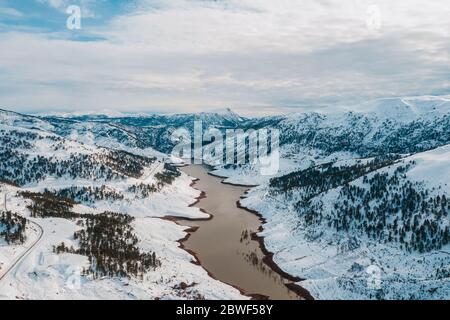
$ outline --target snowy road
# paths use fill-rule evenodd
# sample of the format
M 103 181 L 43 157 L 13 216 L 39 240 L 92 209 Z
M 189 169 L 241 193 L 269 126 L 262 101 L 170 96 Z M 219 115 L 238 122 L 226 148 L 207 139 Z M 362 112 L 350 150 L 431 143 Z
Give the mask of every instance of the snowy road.
M 29 220 L 28 221 L 28 222 L 35 226 L 39 234 L 35 241 L 17 258 L 12 262 L 10 266 L 0 273 L 0 282 L 16 267 L 33 251 L 42 238 L 43 236 L 43 229 L 40 225 L 33 221 Z

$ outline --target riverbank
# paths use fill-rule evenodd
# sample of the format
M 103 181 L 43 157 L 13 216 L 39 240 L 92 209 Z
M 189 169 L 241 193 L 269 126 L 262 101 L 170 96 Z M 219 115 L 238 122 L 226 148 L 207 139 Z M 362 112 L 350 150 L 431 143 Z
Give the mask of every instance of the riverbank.
M 281 276 L 292 282 L 286 284 L 287 287 L 305 300 L 314 300 L 313 296 L 309 292 L 309 291 L 295 283 L 300 282 L 306 280 L 299 277 L 294 276 L 288 273 L 283 270 L 277 265 L 273 259 L 274 253 L 269 251 L 266 246 L 264 240 L 264 236 L 257 235 L 265 230 L 264 229 L 263 225 L 268 221 L 258 212 L 245 207 L 243 207 L 239 200 L 236 204 L 238 208 L 245 210 L 257 216 L 261 220 L 261 225 L 257 232 L 252 233 L 252 239 L 258 242 L 262 251 L 265 255 L 263 261 L 276 272 Z M 242 199 L 246 198 L 243 195 Z
M 305 289 L 295 284 L 302 279 L 290 275 L 277 266 L 273 259 L 273 253 L 269 252 L 264 244 L 264 238 L 257 235 L 263 228 L 264 220 L 256 213 L 240 205 L 240 199 L 245 196 L 248 186 L 234 186 L 230 184 L 224 184 L 222 179 L 209 174 L 206 169 L 198 166 L 188 166 L 180 169 L 186 173 L 198 179 L 194 180 L 192 186 L 203 192 L 192 205 L 201 209 L 211 217 L 207 219 L 179 219 L 175 217 L 166 218 L 188 227 L 186 237 L 179 241 L 181 247 L 195 257 L 194 263 L 200 264 L 213 278 L 233 286 L 244 294 L 254 299 L 288 299 L 292 300 L 301 299 L 313 299 Z

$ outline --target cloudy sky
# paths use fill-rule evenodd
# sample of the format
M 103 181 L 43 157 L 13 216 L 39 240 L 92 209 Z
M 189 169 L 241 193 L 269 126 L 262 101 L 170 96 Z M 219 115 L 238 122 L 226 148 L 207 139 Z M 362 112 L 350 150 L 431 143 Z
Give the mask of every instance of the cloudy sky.
M 230 107 L 243 114 L 312 110 L 349 105 L 380 97 L 450 94 L 450 3 L 445 0 L 179 0 L 0 0 L 0 107 L 22 112 L 89 111 L 103 109 L 131 112 L 190 112 Z M 80 31 L 66 28 L 67 9 L 71 5 L 79 5 L 82 15 Z

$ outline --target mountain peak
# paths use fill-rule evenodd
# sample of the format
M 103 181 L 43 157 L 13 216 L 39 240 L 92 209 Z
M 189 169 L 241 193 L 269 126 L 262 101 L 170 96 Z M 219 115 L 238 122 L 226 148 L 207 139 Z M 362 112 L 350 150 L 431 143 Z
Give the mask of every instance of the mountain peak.
M 413 121 L 420 117 L 431 117 L 449 113 L 450 111 L 450 100 L 448 97 L 430 96 L 419 96 L 415 97 L 405 97 L 383 98 L 368 101 L 350 108 L 350 110 L 360 113 L 365 113 L 374 115 L 380 118 L 385 118 L 394 119 L 400 122 L 405 122 Z
M 243 119 L 238 113 L 234 112 L 231 108 L 227 107 L 226 108 L 218 109 L 211 111 L 211 113 L 214 113 L 219 115 L 223 117 L 228 120 L 237 121 L 242 121 Z

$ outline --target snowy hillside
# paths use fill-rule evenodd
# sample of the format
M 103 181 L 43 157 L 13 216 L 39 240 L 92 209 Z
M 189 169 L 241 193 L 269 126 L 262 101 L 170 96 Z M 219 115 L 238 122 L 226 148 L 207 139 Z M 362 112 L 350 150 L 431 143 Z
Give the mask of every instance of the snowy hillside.
M 186 236 L 185 228 L 163 218 L 167 216 L 177 216 L 189 218 L 205 218 L 206 214 L 195 208 L 189 206 L 200 193 L 191 187 L 191 179 L 163 161 L 159 153 L 154 158 L 148 149 L 139 149 L 130 142 L 133 138 L 120 128 L 116 130 L 105 124 L 91 125 L 68 120 L 71 125 L 50 122 L 44 119 L 1 111 L 0 132 L 0 188 L 2 207 L 0 218 L 0 299 L 172 299 L 176 298 L 195 299 L 230 299 L 243 298 L 238 290 L 212 279 L 203 268 L 191 262 L 196 259 L 179 247 L 178 241 Z M 70 126 L 71 135 L 57 135 Z M 97 241 L 106 237 L 108 241 Z M 2 202 L 6 196 L 6 205 Z
M 267 221 L 263 235 L 270 250 L 276 252 L 275 259 L 286 271 L 306 279 L 302 284 L 315 297 L 321 299 L 365 299 L 369 298 L 400 299 L 448 299 L 450 295 L 449 269 L 450 259 L 450 209 L 449 192 L 450 144 L 437 149 L 400 159 L 389 157 L 338 162 L 288 174 L 252 190 L 242 204 L 261 213 Z M 375 279 L 372 270 L 377 271 Z M 367 286 L 374 281 L 376 285 Z
M 248 120 L 228 109 L 212 112 L 204 112 L 196 114 L 179 114 L 165 115 L 167 114 L 115 116 L 97 114 L 93 115 L 86 114 L 82 115 L 46 116 L 41 118 L 54 132 L 67 138 L 76 139 L 85 143 L 112 148 L 120 148 L 130 152 L 148 155 L 165 156 L 159 152 L 170 153 L 175 144 L 171 139 L 171 135 L 176 129 L 183 128 L 193 133 L 194 121 L 201 121 L 204 130 L 211 127 L 223 130 L 242 126 Z
M 359 110 L 333 114 L 305 113 L 254 119 L 249 120 L 246 124 L 246 128 L 275 128 L 280 130 L 280 175 L 287 173 L 297 168 L 305 168 L 330 161 L 375 156 L 389 153 L 404 154 L 421 152 L 442 146 L 450 143 L 450 99 L 435 97 L 418 97 L 414 98 L 387 99 L 371 101 L 353 108 Z M 234 170 L 217 168 L 216 174 L 229 177 L 227 181 L 235 183 L 252 185 L 262 183 L 272 177 L 259 176 L 259 167 L 246 164 Z
M 450 97 L 442 97 L 424 96 L 422 97 L 413 97 L 395 98 L 379 99 L 366 102 L 350 108 L 357 112 L 362 112 L 375 115 L 382 118 L 390 118 L 395 119 L 398 121 L 409 122 L 417 119 L 421 117 L 428 118 L 438 117 L 450 113 Z
M 0 213 L 0 298 L 164 298 L 242 298 L 238 290 L 214 280 L 200 266 L 190 263 L 194 258 L 179 247 L 178 241 L 187 235 L 185 229 L 164 217 L 206 218 L 206 214 L 190 205 L 200 192 L 190 187 L 192 180 L 167 161 L 174 144 L 170 138 L 174 129 L 185 128 L 192 134 L 194 121 L 201 120 L 204 129 L 212 127 L 224 132 L 228 129 L 278 129 L 280 133 L 280 170 L 274 175 L 262 175 L 260 164 L 218 165 L 212 173 L 226 178 L 225 182 L 258 186 L 251 189 L 241 204 L 262 214 L 266 222 L 262 231 L 267 249 L 274 253 L 274 261 L 287 273 L 307 280 L 298 283 L 318 299 L 450 299 L 450 199 L 450 97 L 426 97 L 383 98 L 347 108 L 346 112 L 289 114 L 259 118 L 243 118 L 229 109 L 195 114 L 150 115 L 86 114 L 31 116 L 0 110 L 0 198 L 7 194 L 7 208 Z M 73 287 L 65 285 L 75 278 L 82 282 Z M 109 249 L 99 237 L 111 238 Z M 204 144 L 205 154 L 214 144 Z M 126 246 L 130 255 L 122 254 Z

